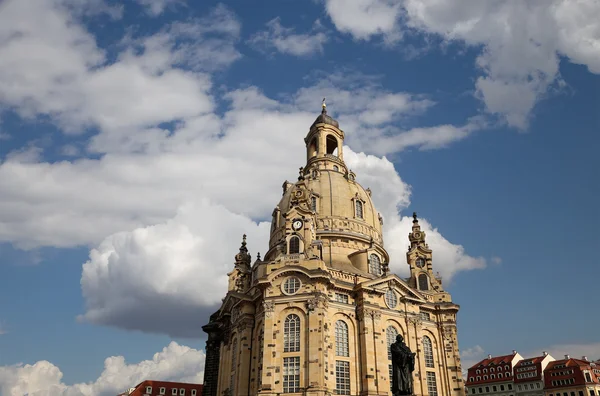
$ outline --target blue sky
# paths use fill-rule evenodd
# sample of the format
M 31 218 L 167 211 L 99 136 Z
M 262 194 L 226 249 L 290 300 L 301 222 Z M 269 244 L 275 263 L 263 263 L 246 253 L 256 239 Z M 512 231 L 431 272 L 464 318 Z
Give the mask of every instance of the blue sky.
M 284 180 L 293 180 L 304 160 L 303 137 L 319 111 L 322 97 L 346 133 L 346 160 L 364 186 L 372 188 L 375 203 L 385 218 L 385 239 L 395 273 L 406 275 L 405 250 L 412 211 L 418 211 L 434 252 L 434 265 L 460 308 L 459 341 L 465 367 L 486 355 L 518 351 L 524 356 L 542 352 L 600 357 L 599 320 L 591 303 L 600 273 L 597 263 L 600 148 L 600 5 L 594 1 L 400 1 L 368 0 L 187 2 L 183 0 L 141 0 L 120 2 L 100 0 L 11 0 L 0 3 L 0 368 L 0 393 L 10 395 L 112 395 L 145 378 L 202 381 L 204 336 L 200 328 L 225 294 L 226 276 L 243 234 L 247 232 L 251 254 L 266 250 L 270 216 Z M 115 369 L 122 373 L 116 380 L 108 374 Z

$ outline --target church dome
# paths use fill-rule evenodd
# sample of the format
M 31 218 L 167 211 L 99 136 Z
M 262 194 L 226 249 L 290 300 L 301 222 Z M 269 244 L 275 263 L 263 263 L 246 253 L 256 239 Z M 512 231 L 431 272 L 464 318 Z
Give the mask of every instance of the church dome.
M 377 260 L 382 264 L 388 263 L 389 258 L 383 246 L 382 227 L 382 219 L 372 202 L 370 189 L 366 189 L 357 182 L 355 174 L 348 169 L 343 159 L 343 143 L 344 133 L 339 129 L 337 121 L 327 115 L 325 109 L 313 124 L 305 140 L 307 147 L 307 162 L 296 183 L 285 182 L 283 186 L 283 196 L 273 212 L 268 258 L 273 259 L 279 254 L 289 253 L 290 236 L 296 231 L 290 225 L 294 218 L 300 219 L 303 223 L 310 223 L 310 237 L 301 239 L 321 246 L 322 258 L 329 266 L 353 272 L 368 273 L 368 260 Z

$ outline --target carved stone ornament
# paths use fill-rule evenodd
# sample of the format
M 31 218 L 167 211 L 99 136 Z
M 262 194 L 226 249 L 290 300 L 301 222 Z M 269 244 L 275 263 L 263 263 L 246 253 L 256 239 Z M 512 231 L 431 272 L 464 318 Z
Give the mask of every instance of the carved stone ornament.
M 313 297 L 306 302 L 306 306 L 309 311 L 313 311 L 317 308 L 327 308 L 328 304 L 327 303 L 327 297 L 320 293 L 314 295 L 314 297 Z
M 408 319 L 409 323 L 410 323 L 415 326 L 421 326 L 422 322 L 420 318 L 418 317 L 409 317 Z
M 268 318 L 272 317 L 274 311 L 275 305 L 272 301 L 263 301 L 263 309 L 266 317 Z

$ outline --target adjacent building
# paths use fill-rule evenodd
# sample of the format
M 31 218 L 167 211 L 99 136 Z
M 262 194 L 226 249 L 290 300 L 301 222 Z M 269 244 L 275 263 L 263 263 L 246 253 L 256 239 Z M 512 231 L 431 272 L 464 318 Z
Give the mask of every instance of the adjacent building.
M 549 363 L 545 371 L 545 396 L 600 396 L 600 366 L 594 362 L 590 362 L 585 356 L 581 359 L 575 359 L 565 354 L 565 359 L 559 360 Z
M 468 370 L 466 387 L 469 395 L 502 396 L 515 396 L 515 392 L 513 378 L 513 369 L 519 361 L 523 359 L 517 351 L 513 351 L 513 353 L 509 355 L 493 357 L 490 355 L 470 368 Z
M 544 383 L 544 371 L 549 363 L 555 360 L 552 356 L 545 352 L 540 356 L 521 360 L 515 365 L 513 377 L 516 396 L 544 396 L 544 392 L 545 388 Z
M 196 384 L 175 382 L 161 381 L 146 380 L 122 393 L 116 396 L 153 396 L 157 395 L 174 396 L 201 396 L 203 385 L 201 384 Z
M 244 238 L 229 276 L 229 287 L 221 306 L 202 329 L 208 334 L 203 396 L 235 396 L 298 394 L 314 396 L 336 395 L 391 395 L 389 346 L 400 333 L 416 356 L 414 375 L 414 394 L 426 396 L 464 396 L 457 337 L 456 318 L 459 307 L 444 288 L 441 277 L 435 275 L 433 255 L 415 213 L 405 260 L 411 273 L 407 280 L 390 272 L 390 257 L 385 247 L 382 229 L 383 219 L 373 203 L 371 190 L 362 186 L 344 160 L 343 146 L 345 134 L 323 105 L 323 111 L 311 126 L 305 139 L 306 161 L 296 181 L 283 183 L 282 197 L 273 210 L 269 244 L 263 257 L 252 261 Z

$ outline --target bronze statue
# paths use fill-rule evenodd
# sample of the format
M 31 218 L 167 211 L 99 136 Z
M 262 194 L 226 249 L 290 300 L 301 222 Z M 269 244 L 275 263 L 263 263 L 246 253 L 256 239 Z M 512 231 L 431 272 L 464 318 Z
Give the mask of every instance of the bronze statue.
M 410 348 L 404 343 L 402 335 L 397 335 L 396 340 L 390 347 L 391 351 L 392 369 L 392 393 L 394 396 L 405 395 L 413 395 L 413 385 L 412 372 L 414 371 L 415 359 L 415 353 L 411 352 Z

